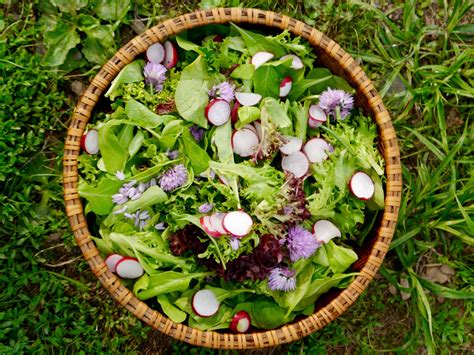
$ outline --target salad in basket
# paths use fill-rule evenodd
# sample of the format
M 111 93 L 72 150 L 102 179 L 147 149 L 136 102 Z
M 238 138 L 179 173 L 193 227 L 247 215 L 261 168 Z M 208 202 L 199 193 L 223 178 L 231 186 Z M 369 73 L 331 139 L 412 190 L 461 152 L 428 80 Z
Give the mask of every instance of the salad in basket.
M 174 321 L 203 330 L 229 329 L 238 333 L 259 329 L 273 329 L 315 312 L 315 301 L 330 288 L 345 288 L 356 274 L 349 268 L 357 259 L 356 251 L 370 232 L 383 205 L 384 161 L 378 150 L 376 125 L 354 105 L 353 89 L 341 78 L 318 66 L 316 56 L 308 43 L 286 31 L 270 37 L 232 25 L 203 26 L 149 47 L 145 55 L 124 67 L 111 84 L 82 140 L 83 153 L 79 158 L 80 181 L 79 192 L 86 202 L 85 211 L 89 227 L 110 271 L 120 277 L 136 296 Z

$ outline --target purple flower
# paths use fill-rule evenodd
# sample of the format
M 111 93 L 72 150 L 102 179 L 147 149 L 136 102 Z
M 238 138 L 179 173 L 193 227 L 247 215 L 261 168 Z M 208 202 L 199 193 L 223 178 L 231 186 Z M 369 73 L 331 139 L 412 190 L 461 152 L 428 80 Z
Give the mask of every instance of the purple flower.
M 337 118 L 337 108 L 339 108 L 340 114 L 340 119 L 345 119 L 348 114 L 353 107 L 354 101 L 352 95 L 342 90 L 333 89 L 329 88 L 323 92 L 320 96 L 319 106 L 327 115 L 331 115 L 333 118 Z
M 125 175 L 123 171 L 119 170 L 120 171 L 117 171 L 115 175 L 117 179 L 121 181 L 125 180 Z
M 145 83 L 153 86 L 156 92 L 160 92 L 163 88 L 163 83 L 166 78 L 166 73 L 167 69 L 161 64 L 151 63 L 153 62 L 149 62 L 144 66 L 144 71 Z
M 288 206 L 284 206 L 282 210 L 283 214 L 287 216 L 291 215 L 294 211 L 294 208 L 292 206 L 286 205 Z
M 268 279 L 268 287 L 274 291 L 279 290 L 287 292 L 296 289 L 296 285 L 295 270 L 292 270 L 286 267 L 280 268 L 278 267 L 271 270 Z
M 240 247 L 240 240 L 239 238 L 231 237 L 229 241 L 230 245 L 233 250 L 238 250 Z
M 228 102 L 232 101 L 234 98 L 234 87 L 230 84 L 227 82 L 222 82 L 222 83 L 215 85 L 211 88 L 208 93 L 210 97 L 216 98 L 221 98 Z
M 112 195 L 112 199 L 113 203 L 120 205 L 126 203 L 128 201 L 128 197 L 125 195 L 121 193 L 117 193 L 117 194 Z
M 198 207 L 198 212 L 201 213 L 207 213 L 211 211 L 214 206 L 213 204 L 209 203 L 204 203 Z
M 166 229 L 165 223 L 163 222 L 159 222 L 161 223 L 158 223 L 153 227 L 157 230 L 161 231 Z
M 189 128 L 189 131 L 194 138 L 198 143 L 203 139 L 205 132 L 205 130 L 201 128 L 196 125 L 194 125 Z
M 160 186 L 166 193 L 184 185 L 188 179 L 188 172 L 183 164 L 179 164 L 167 170 L 159 179 Z
M 168 150 L 166 153 L 167 157 L 172 160 L 173 160 L 177 159 L 179 155 L 179 151 L 178 150 L 174 150 L 170 151 Z
M 139 212 L 141 211 L 139 210 L 138 210 L 134 213 L 124 213 L 124 216 L 129 219 L 131 219 L 134 221 L 134 225 L 140 229 L 141 230 L 143 230 L 145 226 L 148 222 L 150 218 L 148 211 Z
M 302 258 L 307 258 L 311 256 L 320 245 L 316 240 L 312 233 L 308 231 L 300 226 L 294 226 L 289 228 L 288 233 L 288 237 L 284 240 L 280 241 L 286 244 L 290 257 L 291 262 L 295 262 Z

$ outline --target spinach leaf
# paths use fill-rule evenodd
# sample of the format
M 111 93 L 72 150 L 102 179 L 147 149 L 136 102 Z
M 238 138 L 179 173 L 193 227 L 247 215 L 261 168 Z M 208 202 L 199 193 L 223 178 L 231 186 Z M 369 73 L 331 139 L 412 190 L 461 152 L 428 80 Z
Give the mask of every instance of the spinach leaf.
M 192 167 L 195 174 L 199 174 L 204 171 L 209 167 L 209 163 L 211 159 L 205 150 L 198 145 L 193 137 L 187 129 L 183 129 L 180 141 L 180 149 L 184 156 L 189 159 L 191 167 Z
M 235 126 L 238 129 L 240 129 L 247 124 L 248 124 L 260 118 L 260 109 L 256 107 L 250 106 L 241 106 L 238 110 L 238 118 L 239 118 Z
M 231 143 L 232 129 L 231 123 L 229 119 L 225 124 L 220 126 L 216 128 L 214 135 L 214 139 L 218 157 L 220 162 L 225 163 L 233 163 L 234 161 L 233 151 Z
M 283 71 L 281 67 L 269 65 L 263 65 L 256 69 L 253 76 L 253 80 L 254 92 L 260 94 L 264 98 L 268 97 L 275 98 L 275 99 L 279 98 L 280 83 L 285 76 L 285 72 Z
M 341 273 L 343 272 L 358 259 L 357 255 L 352 249 L 336 245 L 332 240 L 327 243 L 323 244 L 316 252 L 313 260 L 317 263 L 321 265 L 327 266 L 335 273 Z
M 142 81 L 144 80 L 143 72 L 144 62 L 143 60 L 136 60 L 131 63 L 127 65 L 123 68 L 112 82 L 110 87 L 104 95 L 105 97 L 109 97 L 113 101 L 118 96 L 122 95 L 121 88 L 122 84 L 125 84 Z
M 103 178 L 97 186 L 89 185 L 83 180 L 79 183 L 78 190 L 81 197 L 85 198 L 88 202 L 85 212 L 93 212 L 98 215 L 107 215 L 112 209 L 114 205 L 112 201 L 112 195 L 115 194 L 122 185 L 121 181 L 113 179 Z
M 158 186 L 151 186 L 146 190 L 142 193 L 141 197 L 135 200 L 132 200 L 124 204 L 127 208 L 127 213 L 132 213 L 139 209 L 143 210 L 155 204 L 164 202 L 167 200 L 167 196 L 165 192 Z M 117 206 L 116 209 L 119 209 L 124 206 Z
M 128 117 L 131 121 L 135 122 L 141 126 L 141 127 L 153 129 L 162 124 L 166 120 L 174 119 L 174 116 L 168 115 L 163 115 L 161 116 L 156 114 L 150 110 L 144 105 L 134 99 L 129 99 L 126 104 L 125 108 L 125 112 Z
M 207 63 L 200 55 L 195 61 L 183 69 L 180 79 L 176 88 L 175 100 L 177 109 L 180 115 L 187 121 L 193 122 L 202 127 L 207 128 L 207 120 L 204 114 L 205 108 L 209 101 L 207 90 L 208 88 L 208 80 Z
M 200 317 L 195 315 L 189 319 L 189 326 L 195 328 L 202 330 L 211 330 L 224 329 L 229 327 L 231 319 L 233 315 L 233 309 L 225 304 L 221 304 L 217 313 L 210 317 Z
M 260 34 L 253 32 L 245 30 L 232 23 L 231 22 L 232 27 L 237 30 L 242 37 L 251 55 L 253 55 L 260 51 L 264 51 L 272 53 L 277 57 L 281 57 L 287 53 L 284 47 L 274 41 L 269 40 L 264 36 Z
M 274 329 L 279 327 L 284 324 L 288 323 L 294 319 L 295 315 L 286 311 L 273 301 L 268 299 L 258 299 L 252 303 L 252 309 L 251 316 L 252 324 L 259 328 L 268 329 Z
M 193 51 L 199 54 L 202 54 L 202 50 L 201 50 L 200 46 L 186 39 L 181 36 L 176 36 L 176 41 L 179 47 L 187 51 Z
M 122 120 L 110 120 L 101 127 L 98 132 L 99 142 L 99 147 L 103 160 L 107 172 L 114 174 L 121 169 L 123 171 L 128 158 L 128 148 L 121 145 L 119 140 L 114 131 L 115 126 L 122 124 Z
M 166 271 L 164 272 L 155 273 L 148 275 L 146 274 L 141 277 L 146 280 L 146 282 L 136 283 L 133 291 L 140 300 L 145 300 L 159 295 L 177 291 L 184 291 L 188 289 L 192 279 L 203 279 L 204 277 L 212 275 L 212 272 L 185 273 L 172 271 Z
M 166 316 L 172 320 L 173 322 L 180 323 L 184 322 L 187 316 L 187 314 L 178 308 L 171 302 L 170 301 L 168 295 L 164 294 L 162 294 L 157 296 L 157 299 L 162 309 Z
M 230 75 L 230 77 L 235 79 L 250 80 L 253 78 L 255 71 L 255 66 L 252 64 L 242 64 L 235 68 Z
M 289 99 L 293 101 L 300 99 L 303 94 L 309 89 L 311 91 L 317 91 L 317 88 L 322 87 L 325 89 L 329 86 L 326 84 L 332 80 L 332 75 L 327 76 L 316 79 L 303 79 L 299 81 L 295 82 L 293 86 L 289 95 Z M 322 90 L 319 92 L 318 93 L 322 92 Z

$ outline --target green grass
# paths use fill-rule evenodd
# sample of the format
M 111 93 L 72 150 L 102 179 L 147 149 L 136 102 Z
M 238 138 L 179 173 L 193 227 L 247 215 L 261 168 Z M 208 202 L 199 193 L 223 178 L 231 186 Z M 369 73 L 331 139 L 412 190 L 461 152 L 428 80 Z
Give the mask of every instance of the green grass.
M 404 186 L 399 226 L 381 272 L 352 308 L 322 330 L 279 350 L 294 354 L 395 352 L 472 353 L 473 286 L 474 200 L 473 132 L 474 32 L 472 8 L 469 1 L 431 1 L 379 2 L 377 7 L 368 2 L 272 1 L 224 1 L 216 0 L 180 2 L 166 1 L 134 1 L 129 10 L 112 20 L 97 17 L 92 5 L 59 14 L 50 1 L 3 1 L 0 9 L 0 214 L 0 353 L 119 352 L 131 353 L 158 350 L 164 345 L 154 333 L 121 307 L 99 286 L 74 244 L 63 210 L 60 165 L 64 136 L 70 115 L 78 98 L 71 88 L 86 84 L 100 67 L 100 59 L 80 55 L 80 51 L 97 44 L 85 41 L 90 32 L 76 28 L 81 41 L 65 58 L 65 64 L 58 67 L 44 65 L 44 34 L 57 20 L 80 27 L 80 15 L 91 15 L 97 27 L 107 28 L 117 49 L 134 36 L 133 28 L 139 28 L 136 18 L 141 18 L 142 27 L 150 26 L 158 20 L 201 7 L 239 5 L 274 10 L 303 20 L 328 34 L 362 63 L 363 67 L 375 84 L 392 114 L 402 154 Z M 422 277 L 432 265 L 450 265 L 455 274 L 444 284 L 427 281 Z M 175 352 L 200 353 L 204 350 L 175 342 L 166 344 Z M 402 301 L 400 290 L 410 295 Z

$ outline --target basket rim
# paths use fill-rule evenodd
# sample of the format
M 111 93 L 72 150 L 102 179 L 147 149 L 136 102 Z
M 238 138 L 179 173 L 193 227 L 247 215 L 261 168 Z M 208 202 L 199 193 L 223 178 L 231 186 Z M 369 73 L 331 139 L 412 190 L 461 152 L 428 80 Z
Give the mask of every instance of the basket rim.
M 400 155 L 395 131 L 388 112 L 374 86 L 357 62 L 334 41 L 316 29 L 300 21 L 275 12 L 248 8 L 216 8 L 192 12 L 163 21 L 129 41 L 102 67 L 80 99 L 73 113 L 65 143 L 63 162 L 63 180 L 65 207 L 69 222 L 77 243 L 94 274 L 120 304 L 127 308 L 137 317 L 155 329 L 178 340 L 194 345 L 212 348 L 229 349 L 249 349 L 275 346 L 298 340 L 320 329 L 336 318 L 352 305 L 374 277 L 388 250 L 396 227 L 401 200 L 402 182 Z M 80 141 L 93 110 L 106 88 L 124 66 L 132 61 L 152 44 L 163 41 L 168 37 L 189 29 L 203 25 L 229 22 L 262 25 L 282 30 L 287 29 L 293 34 L 303 38 L 340 68 L 367 103 L 372 117 L 376 121 L 379 131 L 385 163 L 386 186 L 385 191 L 385 206 L 382 218 L 371 246 L 369 255 L 358 261 L 361 267 L 359 274 L 346 289 L 342 290 L 334 299 L 311 315 L 276 329 L 244 334 L 221 333 L 214 331 L 202 331 L 183 324 L 175 323 L 143 302 L 137 299 L 131 291 L 123 286 L 119 278 L 110 272 L 91 238 L 78 190 L 78 157 L 80 153 Z

